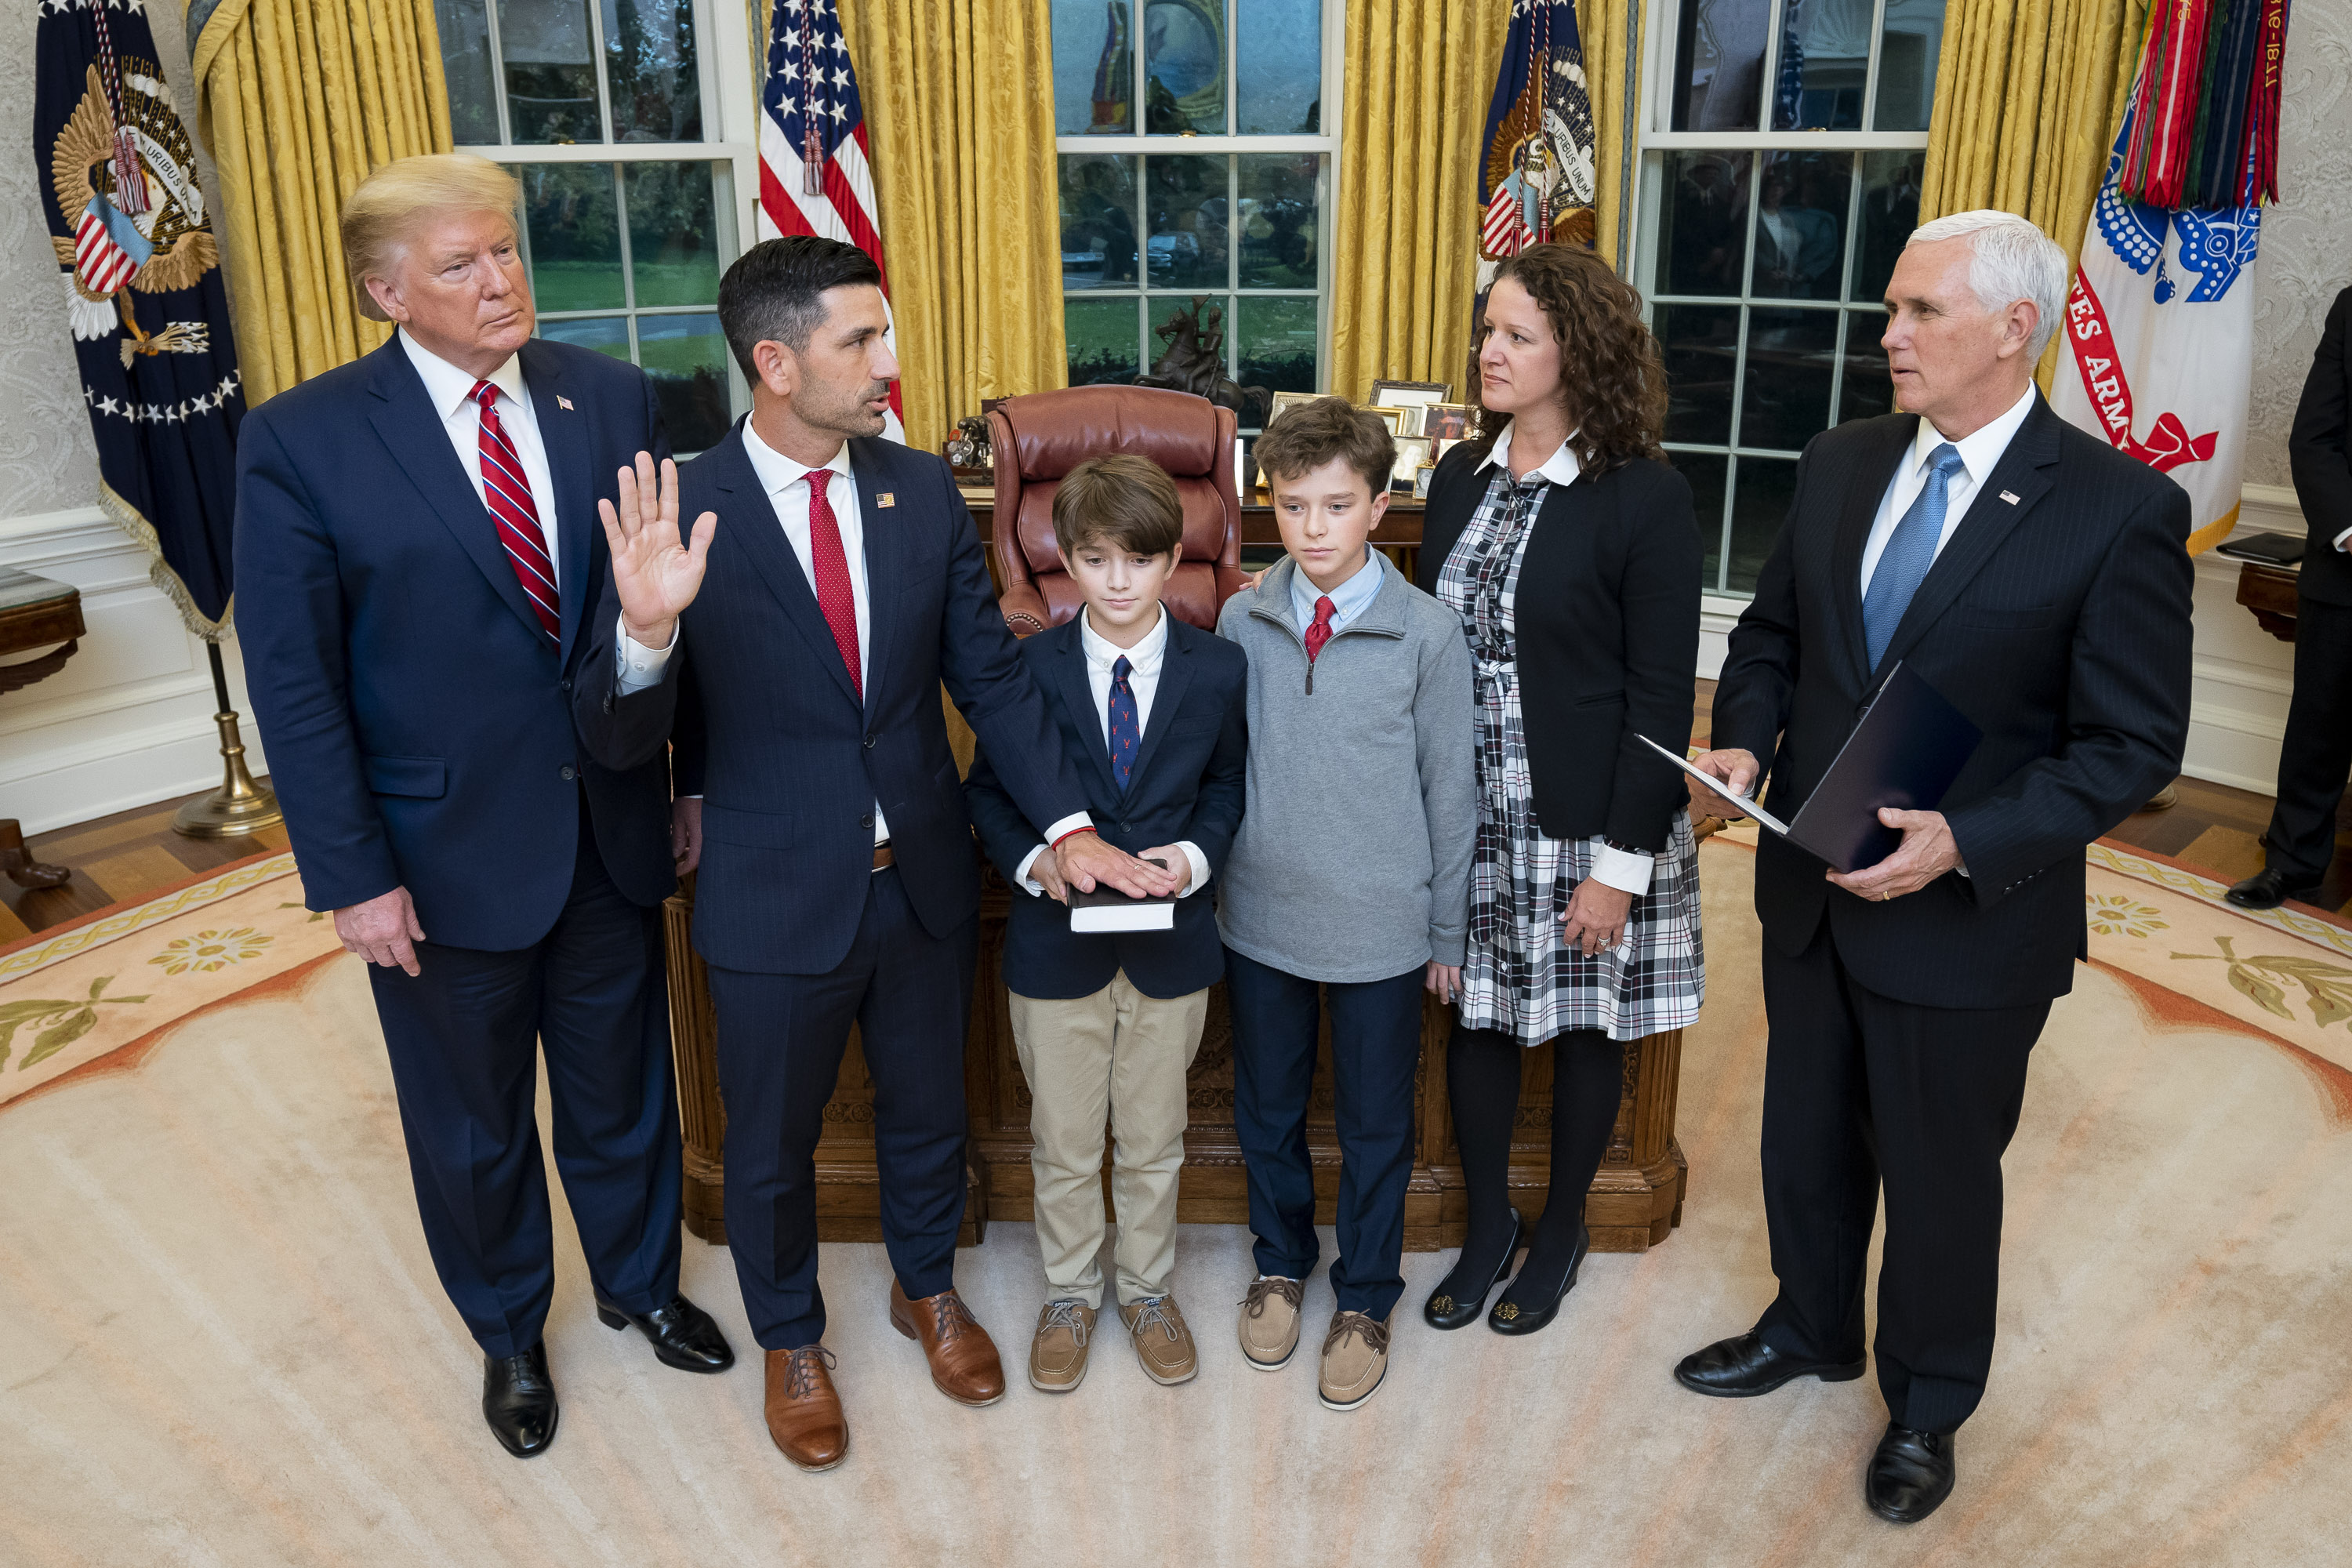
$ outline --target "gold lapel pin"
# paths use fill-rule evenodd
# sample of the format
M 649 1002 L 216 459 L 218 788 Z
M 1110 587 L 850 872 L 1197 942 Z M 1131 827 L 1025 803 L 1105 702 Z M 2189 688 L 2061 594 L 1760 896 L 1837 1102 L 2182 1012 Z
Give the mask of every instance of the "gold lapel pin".
M 568 398 L 559 395 L 557 400 L 559 407 L 566 411 L 573 411 L 573 405 Z
M 877 496 L 877 509 L 894 508 L 895 504 L 895 492 L 879 492 Z

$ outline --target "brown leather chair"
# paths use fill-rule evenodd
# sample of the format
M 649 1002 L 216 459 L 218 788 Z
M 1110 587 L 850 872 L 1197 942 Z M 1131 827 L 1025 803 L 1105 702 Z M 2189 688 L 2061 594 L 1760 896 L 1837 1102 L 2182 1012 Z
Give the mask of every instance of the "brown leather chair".
M 1162 600 L 1178 617 L 1203 629 L 1213 629 L 1221 605 L 1240 585 L 1240 505 L 1235 475 L 1236 416 L 1190 393 L 1123 385 L 1094 385 L 1007 398 L 988 415 L 996 478 L 992 542 L 1005 589 L 999 603 L 1015 637 L 1026 637 L 1069 619 L 1084 602 L 1060 564 L 1053 529 L 1052 500 L 1061 479 L 1082 460 L 1116 452 L 1139 454 L 1170 473 L 1184 505 L 1182 558 Z

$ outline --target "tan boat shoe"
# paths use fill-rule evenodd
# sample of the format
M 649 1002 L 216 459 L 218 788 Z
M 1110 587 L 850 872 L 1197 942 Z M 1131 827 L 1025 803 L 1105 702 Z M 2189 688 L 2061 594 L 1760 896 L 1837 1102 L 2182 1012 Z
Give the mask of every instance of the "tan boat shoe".
M 1120 1315 L 1129 1331 L 1136 1352 L 1145 1373 L 1157 1384 L 1173 1386 L 1192 1380 L 1199 1370 L 1193 1339 L 1172 1295 L 1162 1295 L 1119 1306 Z
M 1032 1386 L 1045 1393 L 1064 1393 L 1074 1389 L 1082 1382 L 1087 1368 L 1089 1343 L 1097 1310 L 1075 1299 L 1058 1299 L 1047 1302 L 1041 1310 L 1030 1350 L 1028 1375 Z
M 1318 1392 L 1322 1405 L 1335 1410 L 1352 1410 L 1368 1399 L 1381 1384 L 1388 1366 L 1390 1332 L 1388 1323 L 1354 1310 L 1340 1310 L 1333 1318 L 1323 1346 Z
M 1254 1280 L 1243 1303 L 1238 1330 L 1240 1342 L 1248 1364 L 1256 1370 L 1274 1371 L 1285 1365 L 1297 1347 L 1299 1332 L 1299 1310 L 1303 1291 L 1300 1281 L 1282 1277 L 1264 1277 Z

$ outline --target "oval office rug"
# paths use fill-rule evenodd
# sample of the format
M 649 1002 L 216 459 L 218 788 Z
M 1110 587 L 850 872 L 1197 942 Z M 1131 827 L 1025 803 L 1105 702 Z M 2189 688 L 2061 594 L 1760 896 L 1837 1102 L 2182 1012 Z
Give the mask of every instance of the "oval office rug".
M 552 1452 L 520 1463 L 497 1449 L 477 1414 L 481 1363 L 439 1291 L 415 1215 L 394 1102 L 363 972 L 304 910 L 288 858 L 257 861 L 0 954 L 0 1563 L 55 1565 L 854 1563 L 1401 1564 L 2294 1564 L 2352 1560 L 2342 1501 L 2352 1453 L 2352 930 L 2301 910 L 2247 916 L 2194 868 L 2102 843 L 2090 850 L 2090 961 L 2051 1016 L 2009 1159 L 2000 1341 L 1987 1403 L 1958 1437 L 1959 1489 L 1930 1521 L 1902 1531 L 1865 1513 L 1859 1475 L 1885 1417 L 1873 1379 L 1727 1402 L 1688 1395 L 1669 1376 L 1680 1354 L 1749 1324 L 1772 1289 L 1756 1160 L 1764 1039 L 1747 835 L 1733 831 L 1702 847 L 1709 1001 L 1685 1042 L 1677 1123 L 1692 1175 L 1682 1228 L 1646 1255 L 1595 1255 L 1556 1324 L 1526 1340 L 1427 1330 L 1417 1310 L 1452 1254 L 1408 1254 L 1388 1383 L 1360 1412 L 1318 1406 L 1313 1354 L 1332 1304 L 1322 1269 L 1309 1284 L 1302 1354 L 1276 1376 L 1242 1366 L 1233 1321 L 1251 1269 L 1242 1228 L 1184 1226 L 1175 1289 L 1202 1346 L 1201 1376 L 1173 1390 L 1150 1384 L 1108 1314 L 1083 1387 L 1047 1397 L 1019 1380 L 1044 1283 L 1031 1228 L 1000 1222 L 958 1260 L 960 1286 L 1004 1352 L 1015 1386 L 988 1411 L 949 1405 L 884 1317 L 888 1275 L 880 1246 L 827 1245 L 822 1267 L 853 1445 L 840 1470 L 808 1478 L 786 1467 L 761 1426 L 761 1375 L 725 1250 L 685 1240 L 683 1289 L 719 1318 L 742 1359 L 719 1378 L 663 1370 L 639 1338 L 602 1329 L 563 1214 L 548 1344 L 564 1410 Z

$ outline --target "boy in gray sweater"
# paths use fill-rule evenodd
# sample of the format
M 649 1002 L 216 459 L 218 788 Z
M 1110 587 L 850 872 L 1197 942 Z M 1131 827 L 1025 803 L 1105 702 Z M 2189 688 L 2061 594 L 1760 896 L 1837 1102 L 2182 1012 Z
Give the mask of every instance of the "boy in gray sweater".
M 1223 605 L 1217 630 L 1248 654 L 1246 805 L 1226 868 L 1219 916 L 1233 1026 L 1236 1121 L 1245 1162 L 1257 1274 L 1244 1301 L 1238 1335 L 1250 1365 L 1269 1372 L 1287 1363 L 1298 1340 L 1302 1283 L 1318 1259 L 1313 1184 L 1305 1126 L 1321 1015 L 1328 1008 L 1342 1163 L 1332 1279 L 1338 1309 L 1323 1344 L 1318 1394 L 1328 1408 L 1353 1409 L 1375 1392 L 1387 1370 L 1390 1315 L 1402 1292 L 1401 1257 L 1423 988 L 1450 1002 L 1459 987 L 1475 826 L 1472 666 L 1459 620 L 1366 543 L 1386 506 L 1394 443 L 1380 418 L 1328 397 L 1288 411 L 1256 443 L 1288 558 Z

